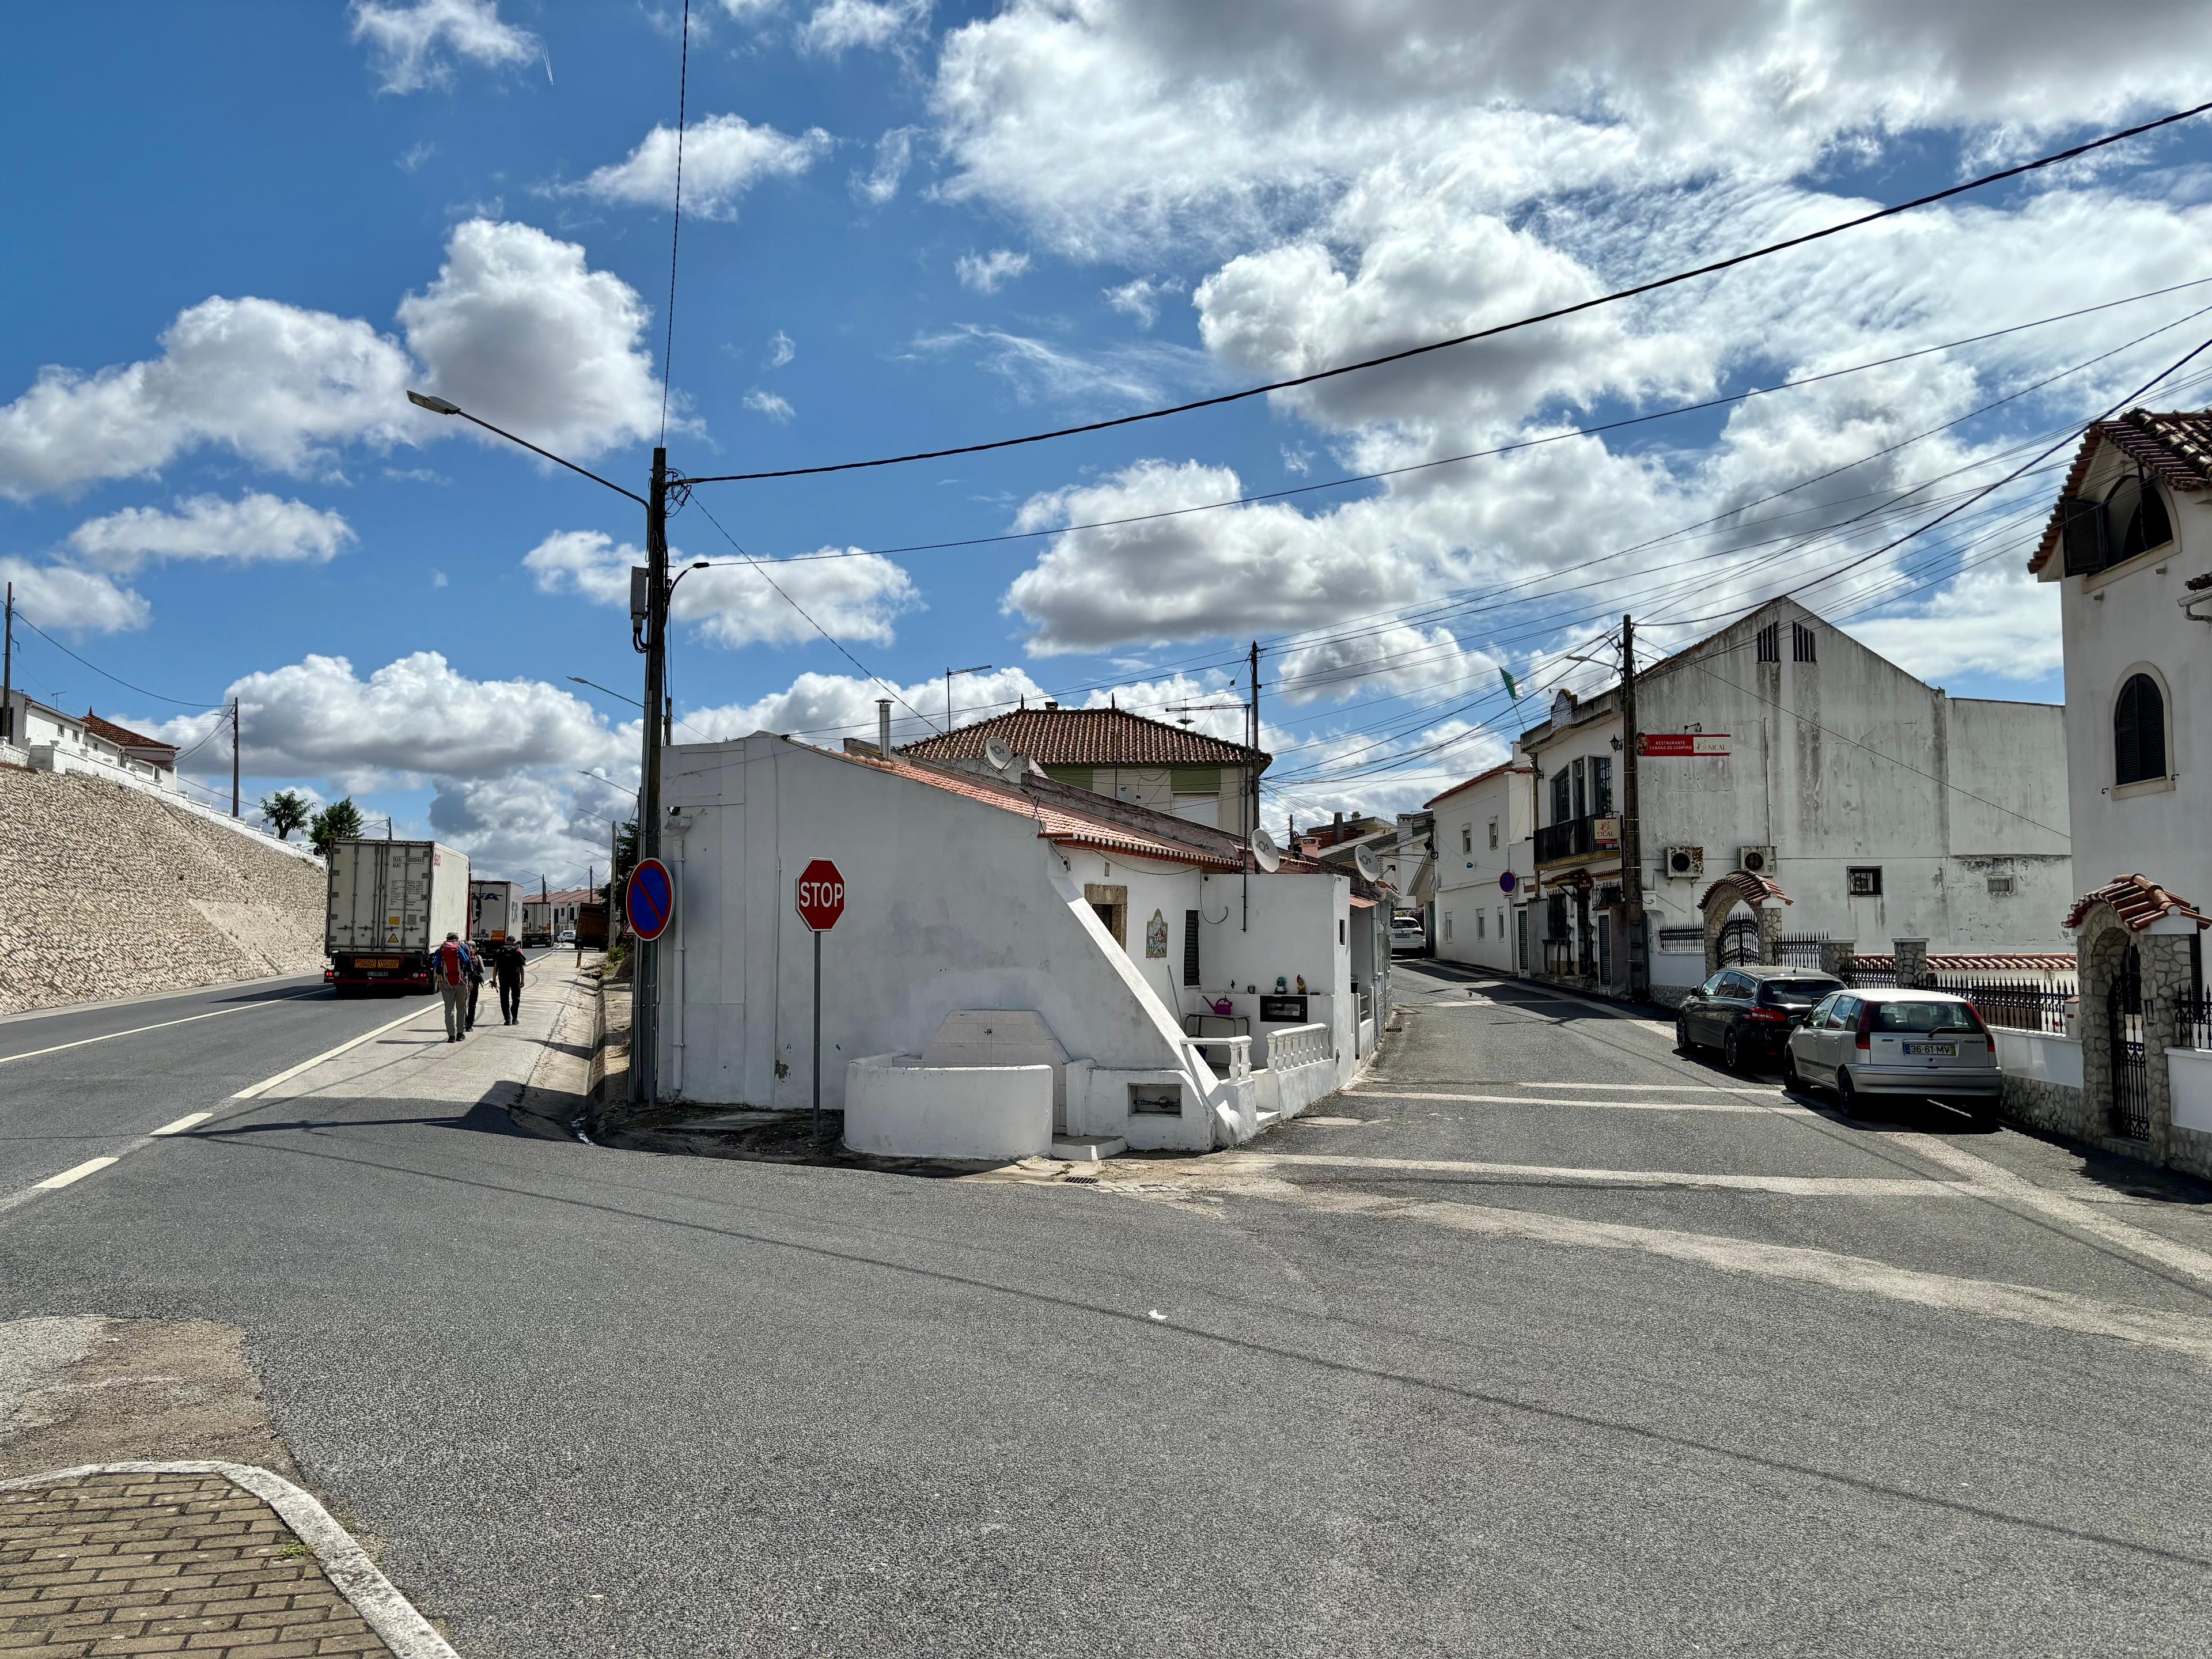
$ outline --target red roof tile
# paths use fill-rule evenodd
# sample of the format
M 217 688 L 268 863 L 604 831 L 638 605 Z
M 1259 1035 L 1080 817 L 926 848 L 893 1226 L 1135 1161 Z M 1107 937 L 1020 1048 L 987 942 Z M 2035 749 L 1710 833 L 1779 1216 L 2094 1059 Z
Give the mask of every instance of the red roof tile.
M 980 720 L 902 747 L 898 753 L 922 761 L 981 759 L 988 738 L 998 737 L 1017 751 L 1048 766 L 1243 766 L 1269 762 L 1268 754 L 1188 729 L 1111 708 L 1103 709 L 1027 708 Z
M 137 749 L 167 751 L 173 757 L 177 747 L 157 738 L 147 737 L 98 716 L 88 709 L 82 720 L 88 732 L 124 749 Z
M 2116 420 L 2095 422 L 2087 430 L 2059 494 L 2060 502 L 2078 495 L 2101 444 L 2112 443 L 2172 490 L 2197 493 L 2212 487 L 2212 411 L 2154 413 L 2137 407 Z M 2060 544 L 2062 524 L 2059 505 L 2054 504 L 2044 536 L 2027 568 L 2031 574 L 2041 574 Z
M 1721 878 L 1711 885 L 1698 902 L 1698 909 L 1702 914 L 1717 894 L 1726 890 L 1733 893 L 1736 900 L 1755 908 L 1771 899 L 1778 899 L 1785 905 L 1794 902 L 1775 882 L 1740 869 Z
M 2212 925 L 2212 920 L 2199 913 L 2187 902 L 2137 873 L 2121 876 L 2077 899 L 2063 924 L 2069 930 L 2077 927 L 2092 907 L 2103 902 L 2114 909 L 2129 932 L 2142 932 L 2163 916 L 2174 913 L 2194 921 L 2201 930 Z

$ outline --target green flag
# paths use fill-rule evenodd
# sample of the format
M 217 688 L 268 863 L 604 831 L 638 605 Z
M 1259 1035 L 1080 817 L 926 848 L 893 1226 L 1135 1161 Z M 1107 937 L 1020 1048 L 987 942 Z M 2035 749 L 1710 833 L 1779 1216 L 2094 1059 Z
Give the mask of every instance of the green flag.
M 1510 672 L 1501 667 L 1498 671 L 1501 680 L 1510 698 L 1517 703 L 1520 694 L 1515 679 Z

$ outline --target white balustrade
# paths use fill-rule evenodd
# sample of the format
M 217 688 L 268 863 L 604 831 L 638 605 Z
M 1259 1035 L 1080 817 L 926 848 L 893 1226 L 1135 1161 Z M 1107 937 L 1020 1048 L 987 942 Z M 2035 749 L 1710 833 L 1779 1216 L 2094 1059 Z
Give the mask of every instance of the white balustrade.
M 1330 1028 L 1324 1024 L 1316 1024 L 1273 1029 L 1268 1033 L 1268 1065 L 1279 1072 L 1306 1065 L 1328 1062 L 1332 1058 Z
M 1250 1036 L 1225 1036 L 1206 1038 L 1183 1038 L 1184 1047 L 1194 1058 L 1206 1063 L 1220 1076 L 1231 1082 L 1241 1082 L 1251 1077 L 1251 1039 Z M 1218 1065 L 1212 1057 L 1213 1052 L 1226 1050 L 1226 1065 Z

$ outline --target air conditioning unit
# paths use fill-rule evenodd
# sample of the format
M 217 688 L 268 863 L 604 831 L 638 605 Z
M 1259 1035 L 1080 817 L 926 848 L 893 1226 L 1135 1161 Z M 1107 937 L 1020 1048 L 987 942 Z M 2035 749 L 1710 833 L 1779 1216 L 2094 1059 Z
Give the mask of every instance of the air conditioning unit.
M 1672 847 L 1665 849 L 1661 861 L 1663 876 L 1671 879 L 1695 879 L 1703 874 L 1703 848 L 1698 847 Z
M 1747 873 L 1771 878 L 1777 867 L 1776 851 L 1772 846 L 1747 846 L 1739 848 L 1738 867 Z

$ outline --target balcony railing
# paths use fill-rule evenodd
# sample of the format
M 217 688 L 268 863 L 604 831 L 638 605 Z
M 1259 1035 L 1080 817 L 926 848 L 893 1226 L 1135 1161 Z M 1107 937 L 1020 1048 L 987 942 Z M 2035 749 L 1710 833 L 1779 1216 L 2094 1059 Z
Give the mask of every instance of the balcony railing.
M 1589 815 L 1536 829 L 1534 836 L 1534 861 L 1540 866 L 1585 855 L 1618 850 L 1620 843 L 1620 818 L 1611 812 Z

